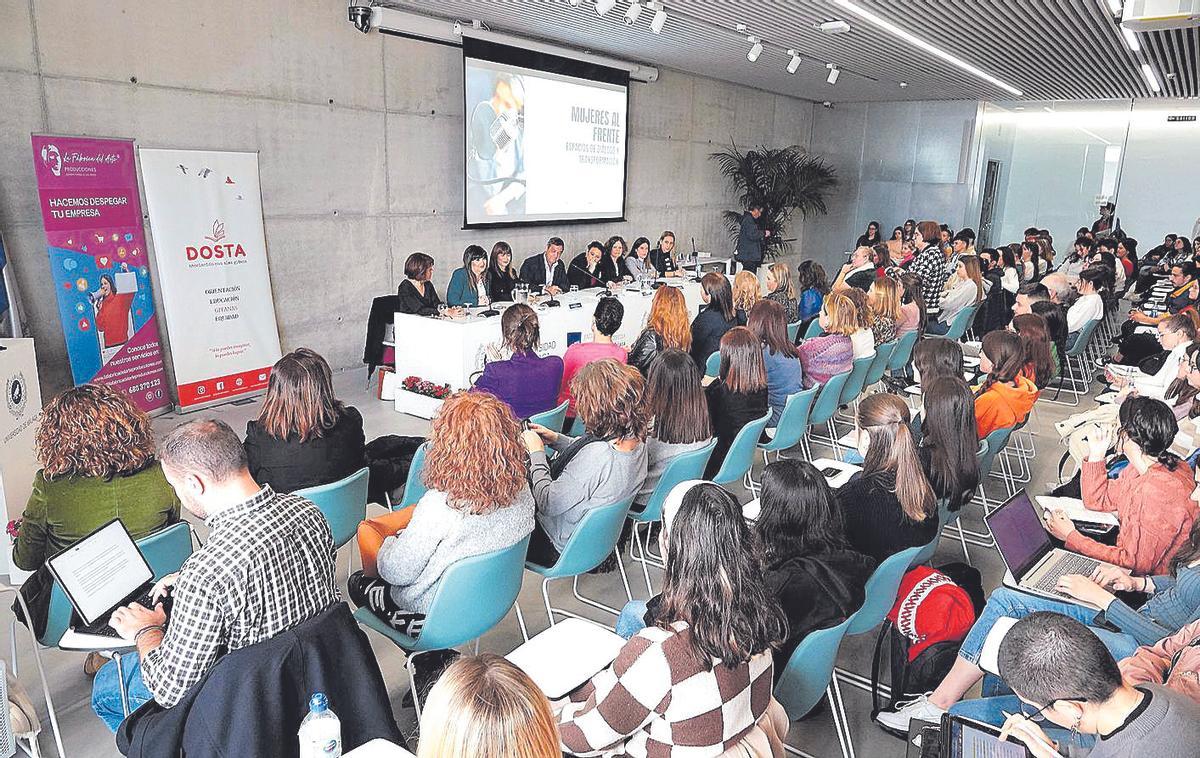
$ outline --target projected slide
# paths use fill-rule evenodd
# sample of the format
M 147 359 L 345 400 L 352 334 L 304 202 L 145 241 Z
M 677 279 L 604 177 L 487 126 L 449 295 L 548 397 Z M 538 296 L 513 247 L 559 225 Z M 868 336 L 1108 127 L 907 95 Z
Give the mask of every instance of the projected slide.
M 467 225 L 587 219 L 616 219 L 624 215 L 627 121 L 627 86 L 597 81 L 465 57 L 466 217 Z

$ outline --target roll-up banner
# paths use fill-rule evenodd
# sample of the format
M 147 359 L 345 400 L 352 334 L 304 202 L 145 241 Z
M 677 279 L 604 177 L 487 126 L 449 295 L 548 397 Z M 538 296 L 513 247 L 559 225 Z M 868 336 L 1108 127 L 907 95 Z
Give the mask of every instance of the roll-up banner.
M 139 155 L 180 408 L 186 410 L 233 400 L 265 390 L 271 367 L 281 355 L 271 290 L 262 215 L 257 153 L 151 149 L 140 148 Z
M 170 400 L 154 310 L 132 141 L 125 140 L 32 135 L 32 149 L 52 275 L 74 384 L 103 383 L 125 393 L 143 410 L 150 412 L 168 409 Z

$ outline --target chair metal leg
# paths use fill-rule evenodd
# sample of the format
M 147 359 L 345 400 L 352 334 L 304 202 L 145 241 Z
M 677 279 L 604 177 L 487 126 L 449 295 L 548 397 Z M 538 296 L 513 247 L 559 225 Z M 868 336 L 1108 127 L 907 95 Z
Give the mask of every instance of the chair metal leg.
M 522 637 L 525 642 L 529 642 L 529 637 L 527 629 L 519 603 L 519 601 L 514 603 L 514 608 L 517 620 Z
M 129 717 L 130 711 L 128 693 L 124 678 L 122 657 L 120 653 L 114 652 L 112 659 L 116 665 L 123 713 L 125 717 Z
M 843 758 L 855 758 L 852 741 L 849 734 L 847 720 L 836 677 L 833 677 L 826 692 L 832 716 L 842 752 Z
M 640 564 L 644 577 L 648 598 L 654 594 L 648 570 L 649 561 L 646 551 L 641 542 L 640 522 L 634 522 L 632 532 L 632 539 L 630 543 L 630 551 L 631 559 Z M 635 547 L 640 556 L 635 558 L 634 553 Z M 649 528 L 647 525 L 647 539 L 649 539 Z
M 56 749 L 60 758 L 65 758 L 66 754 L 63 745 L 61 732 L 45 672 L 40 655 L 40 644 L 30 629 L 30 634 L 35 663 L 39 676 L 54 737 Z M 14 594 L 25 618 L 30 619 L 32 618 L 25 600 L 17 588 L 6 586 L 0 586 L 0 594 L 10 592 Z M 13 638 L 14 663 L 15 661 L 15 640 L 16 624 L 15 619 L 12 626 Z M 16 676 L 16 667 L 12 673 Z
M 421 654 L 420 652 L 406 653 L 405 667 L 408 674 L 410 685 L 410 693 L 412 694 L 417 722 L 420 723 L 421 711 L 420 694 L 417 689 L 415 681 L 415 667 L 414 662 L 417 655 Z

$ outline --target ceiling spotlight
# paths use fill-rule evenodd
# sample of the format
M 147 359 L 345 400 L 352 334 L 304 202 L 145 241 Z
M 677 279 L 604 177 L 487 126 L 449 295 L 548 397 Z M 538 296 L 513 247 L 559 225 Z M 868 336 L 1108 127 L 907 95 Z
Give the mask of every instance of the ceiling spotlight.
M 1161 92 L 1161 85 L 1155 73 L 1149 63 L 1141 63 L 1141 70 L 1151 90 L 1156 93 Z
M 595 0 L 595 9 L 598 16 L 603 17 L 616 6 L 617 0 Z
M 827 79 L 827 84 L 835 85 L 840 75 L 840 69 L 834 64 L 831 63 L 826 65 L 829 72 Z
M 787 66 L 787 72 L 790 74 L 795 74 L 799 67 L 802 60 L 800 55 L 794 49 L 789 49 L 786 53 L 790 56 L 790 60 Z
M 1135 52 L 1135 53 L 1140 51 L 1140 43 L 1135 32 L 1134 32 L 1129 28 L 1122 26 L 1120 28 L 1125 41 L 1130 51 Z
M 751 36 L 746 39 L 753 44 L 747 54 L 747 57 L 750 62 L 756 62 L 763 50 L 763 46 L 758 37 Z
M 630 26 L 634 25 L 642 12 L 642 6 L 638 0 L 631 0 L 630 5 L 624 16 L 625 23 Z
M 581 4 L 581 0 L 568 0 L 569 4 L 576 7 L 580 5 Z
M 655 10 L 650 26 L 651 32 L 657 35 L 660 34 L 668 18 L 667 12 L 661 2 L 655 2 L 651 1 L 647 6 Z
M 1123 11 L 1123 0 L 1107 0 L 1107 3 L 1112 14 L 1119 17 Z
M 899 87 L 903 89 L 903 88 L 907 88 L 908 84 L 907 82 L 903 81 L 899 82 Z

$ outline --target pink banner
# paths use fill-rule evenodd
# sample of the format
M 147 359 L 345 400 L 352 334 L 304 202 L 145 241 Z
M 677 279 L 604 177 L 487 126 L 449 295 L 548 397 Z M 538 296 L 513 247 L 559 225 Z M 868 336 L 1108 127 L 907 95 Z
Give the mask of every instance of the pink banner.
M 45 232 L 61 321 L 75 384 L 102 383 L 126 393 L 142 410 L 153 411 L 171 406 L 154 308 L 132 141 L 33 135 L 32 146 Z

